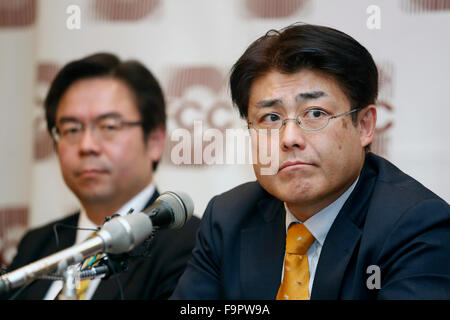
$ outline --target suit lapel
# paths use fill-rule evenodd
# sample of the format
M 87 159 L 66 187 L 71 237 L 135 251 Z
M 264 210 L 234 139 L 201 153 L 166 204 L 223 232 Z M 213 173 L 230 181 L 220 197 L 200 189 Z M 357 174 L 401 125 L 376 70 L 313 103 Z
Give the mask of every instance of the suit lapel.
M 159 191 L 156 188 L 152 196 L 145 206 L 144 205 L 144 209 L 151 205 L 160 195 Z
M 282 202 L 273 198 L 269 199 L 265 198 L 258 203 L 256 216 L 257 220 L 241 231 L 241 242 L 240 261 L 242 296 L 246 299 L 274 299 L 280 284 L 282 267 L 284 255 L 285 239 L 285 211 Z
M 105 280 L 101 280 L 96 290 L 92 299 L 101 300 L 99 299 L 105 300 L 109 300 L 120 299 L 119 284 L 124 290 L 124 287 L 129 280 L 129 277 L 134 273 L 129 271 L 120 274 L 116 276 L 112 276 Z M 126 295 L 124 292 L 124 297 L 126 300 Z
M 54 253 L 59 251 L 70 247 L 74 245 L 76 237 L 76 230 L 79 218 L 79 212 L 73 215 L 66 219 L 56 224 L 53 229 L 57 228 L 56 229 L 57 234 L 53 233 L 54 238 L 58 235 L 58 246 L 56 246 L 56 241 L 51 241 L 50 250 L 49 254 Z
M 373 166 L 370 153 L 365 158 L 365 163 L 358 182 L 355 188 L 337 216 L 328 233 L 322 249 L 317 267 L 311 294 L 311 299 L 339 299 L 344 276 L 351 258 L 360 240 L 362 233 L 361 228 L 365 221 L 369 200 L 376 182 L 377 173 Z
M 342 216 L 337 218 L 330 229 L 323 247 L 320 256 L 315 275 L 311 295 L 311 299 L 338 299 L 343 277 L 353 252 L 361 236 L 361 230 L 356 227 L 346 216 Z

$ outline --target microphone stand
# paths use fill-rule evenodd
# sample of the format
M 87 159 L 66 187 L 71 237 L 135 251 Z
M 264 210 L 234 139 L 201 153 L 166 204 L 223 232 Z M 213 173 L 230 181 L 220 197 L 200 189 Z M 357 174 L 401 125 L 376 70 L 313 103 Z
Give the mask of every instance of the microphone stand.
M 63 280 L 63 287 L 60 294 L 58 296 L 58 300 L 78 300 L 77 289 L 77 284 L 82 280 L 92 280 L 96 278 L 102 278 L 107 279 L 112 276 L 120 273 L 128 269 L 128 257 L 125 255 L 106 255 L 100 259 L 98 266 L 83 270 L 79 270 L 77 265 L 70 266 L 63 272 L 62 276 L 57 276 L 43 277 L 46 278 L 50 278 L 54 280 Z
M 63 276 L 64 281 L 63 283 L 63 287 L 61 292 L 58 296 L 58 300 L 78 300 L 78 296 L 76 290 L 77 278 L 78 271 L 76 270 L 77 266 L 70 266 L 64 271 Z

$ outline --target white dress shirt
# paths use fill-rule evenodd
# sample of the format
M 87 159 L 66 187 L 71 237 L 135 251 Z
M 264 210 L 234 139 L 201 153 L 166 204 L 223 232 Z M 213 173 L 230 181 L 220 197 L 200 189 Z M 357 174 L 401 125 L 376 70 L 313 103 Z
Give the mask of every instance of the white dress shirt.
M 132 209 L 136 212 L 141 211 L 155 192 L 155 185 L 151 183 L 127 203 L 116 213 L 121 215 L 125 215 Z M 77 227 L 85 229 L 91 229 L 89 230 L 77 230 L 75 244 L 81 243 L 89 237 L 92 233 L 92 229 L 96 229 L 98 226 L 91 221 L 87 215 L 86 211 L 82 207 L 80 214 Z M 58 280 L 53 282 L 46 294 L 43 300 L 54 300 L 60 292 L 63 286 L 63 280 Z M 85 300 L 90 300 L 94 294 L 102 278 L 96 278 L 91 281 L 85 295 Z
M 311 232 L 315 239 L 311 246 L 307 252 L 307 256 L 309 265 L 309 271 L 310 275 L 309 282 L 309 292 L 311 293 L 318 262 L 323 245 L 327 235 L 336 217 L 353 190 L 359 178 L 359 176 L 354 183 L 336 200 L 328 206 L 312 216 L 304 222 L 305 227 Z M 286 216 L 286 234 L 289 227 L 292 223 L 302 223 L 290 211 L 285 202 Z M 284 274 L 284 262 L 283 264 L 282 275 L 281 280 L 283 280 Z

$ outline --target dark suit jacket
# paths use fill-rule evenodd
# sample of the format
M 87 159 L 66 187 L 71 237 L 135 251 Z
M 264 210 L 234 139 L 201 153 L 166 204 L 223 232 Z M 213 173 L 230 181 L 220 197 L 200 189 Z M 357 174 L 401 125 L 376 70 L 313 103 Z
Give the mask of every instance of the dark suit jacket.
M 321 252 L 312 288 L 311 299 L 450 299 L 450 209 L 447 203 L 387 161 L 373 154 L 368 154 L 358 183 L 336 218 L 328 233 Z M 285 246 L 285 211 L 283 203 L 269 194 L 255 181 L 240 186 L 212 199 L 204 214 L 193 255 L 173 295 L 172 299 L 275 299 L 280 284 Z M 380 267 L 381 289 L 368 289 L 367 282 L 372 285 L 377 283 L 370 277 L 379 273 L 368 267 L 372 265 Z
M 180 229 L 162 229 L 157 231 L 151 243 L 150 257 L 131 260 L 128 270 L 122 273 L 118 277 L 122 286 L 124 299 L 167 299 L 173 291 L 180 276 L 184 270 L 188 259 L 194 246 L 196 234 L 200 219 L 193 217 Z M 18 247 L 18 252 L 7 271 L 11 271 L 73 245 L 75 241 L 76 232 L 74 228 L 58 227 L 59 243 L 59 248 L 57 248 L 53 228 L 54 224 L 58 223 L 76 227 L 80 213 L 68 217 L 29 232 L 22 239 Z M 92 299 L 120 299 L 120 292 L 117 280 L 112 278 L 101 281 Z M 37 280 L 23 290 L 17 299 L 43 299 L 52 281 L 46 280 Z M 159 195 L 156 191 L 145 207 L 154 202 Z M 139 245 L 136 251 L 140 250 Z

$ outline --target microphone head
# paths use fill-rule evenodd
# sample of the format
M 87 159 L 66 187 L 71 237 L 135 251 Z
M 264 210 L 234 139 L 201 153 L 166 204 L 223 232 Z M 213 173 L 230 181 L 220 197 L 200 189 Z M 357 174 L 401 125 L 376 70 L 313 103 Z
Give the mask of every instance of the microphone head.
M 163 193 L 162 193 L 158 199 L 167 202 L 172 209 L 174 214 L 174 220 L 170 227 L 176 229 L 180 228 L 192 217 L 194 209 L 194 204 L 190 196 L 183 192 L 179 191 L 174 192 L 168 191 Z

